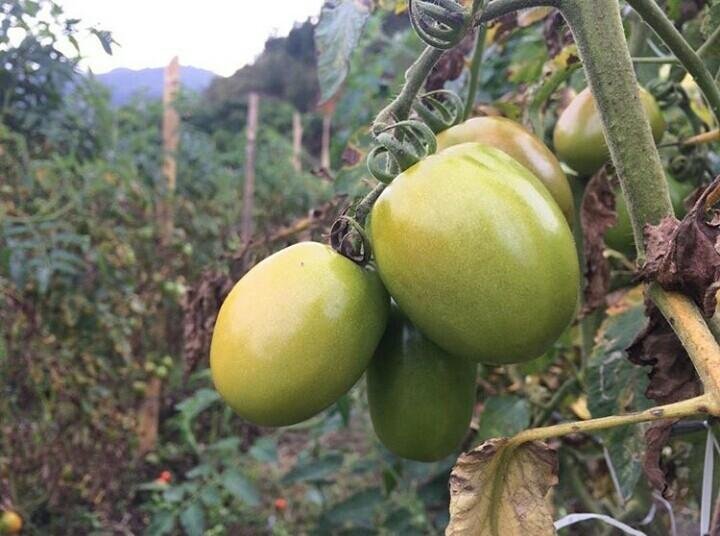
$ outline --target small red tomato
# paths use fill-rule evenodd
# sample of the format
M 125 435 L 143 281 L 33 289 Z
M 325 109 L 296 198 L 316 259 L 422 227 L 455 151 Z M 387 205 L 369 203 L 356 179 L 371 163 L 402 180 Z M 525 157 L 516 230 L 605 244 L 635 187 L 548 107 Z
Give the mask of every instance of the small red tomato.
M 172 475 L 170 471 L 165 470 L 160 473 L 159 480 L 161 480 L 167 483 L 169 483 L 172 479 Z
M 277 498 L 274 503 L 275 508 L 279 511 L 283 511 L 287 509 L 288 504 L 286 499 L 282 498 Z

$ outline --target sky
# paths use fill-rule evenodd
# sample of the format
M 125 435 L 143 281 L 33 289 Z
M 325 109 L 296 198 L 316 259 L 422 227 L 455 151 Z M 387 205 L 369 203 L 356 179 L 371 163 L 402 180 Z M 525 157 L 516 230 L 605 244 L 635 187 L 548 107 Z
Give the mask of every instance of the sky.
M 100 74 L 121 66 L 134 69 L 165 66 L 174 55 L 179 55 L 180 64 L 208 69 L 222 76 L 228 76 L 244 65 L 252 61 L 262 51 L 266 39 L 272 35 L 287 35 L 294 24 L 319 15 L 323 0 L 84 0 L 58 0 L 68 17 L 82 19 L 82 27 L 93 25 L 112 32 L 114 38 L 119 44 L 115 46 L 112 57 L 105 54 L 95 37 L 84 32 L 79 40 L 84 59 L 82 66 Z

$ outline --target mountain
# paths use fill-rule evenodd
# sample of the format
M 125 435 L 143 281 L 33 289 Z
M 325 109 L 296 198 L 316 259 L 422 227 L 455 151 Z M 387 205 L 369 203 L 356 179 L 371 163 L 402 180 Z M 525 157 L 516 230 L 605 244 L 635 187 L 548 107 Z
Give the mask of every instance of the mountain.
M 118 68 L 106 73 L 95 75 L 96 79 L 110 90 L 113 104 L 117 106 L 127 103 L 134 94 L 140 92 L 151 98 L 161 98 L 163 89 L 163 83 L 164 67 L 135 70 L 124 68 Z M 180 73 L 181 86 L 185 90 L 203 92 L 218 75 L 210 71 L 189 66 L 180 66 Z

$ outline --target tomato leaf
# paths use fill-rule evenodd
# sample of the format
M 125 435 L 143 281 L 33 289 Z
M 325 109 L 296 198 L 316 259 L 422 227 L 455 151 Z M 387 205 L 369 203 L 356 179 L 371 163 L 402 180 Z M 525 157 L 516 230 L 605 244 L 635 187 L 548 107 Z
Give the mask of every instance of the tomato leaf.
M 250 481 L 236 469 L 230 469 L 225 471 L 222 477 L 222 483 L 226 490 L 233 494 L 237 498 L 242 501 L 251 506 L 258 506 L 260 503 L 260 495 L 254 484 Z
M 203 510 L 199 503 L 193 501 L 180 515 L 180 522 L 185 532 L 189 536 L 202 536 L 205 529 L 205 518 Z
M 509 437 L 527 428 L 530 423 L 530 409 L 527 399 L 514 396 L 491 396 L 485 402 L 483 411 L 480 417 L 477 440 L 482 441 L 495 437 Z
M 549 489 L 557 483 L 558 464 L 556 452 L 540 442 L 525 443 L 517 447 L 508 447 L 508 438 L 489 440 L 467 454 L 461 455 L 450 476 L 450 522 L 446 531 L 447 536 L 469 535 L 478 536 L 497 536 L 531 534 L 535 536 L 554 535 L 554 531 L 551 505 L 547 497 Z
M 318 75 L 321 92 L 320 104 L 330 101 L 339 91 L 349 72 L 349 63 L 370 13 L 369 3 L 359 0 L 332 0 L 323 7 L 319 21 L 315 31 L 315 39 L 318 57 Z

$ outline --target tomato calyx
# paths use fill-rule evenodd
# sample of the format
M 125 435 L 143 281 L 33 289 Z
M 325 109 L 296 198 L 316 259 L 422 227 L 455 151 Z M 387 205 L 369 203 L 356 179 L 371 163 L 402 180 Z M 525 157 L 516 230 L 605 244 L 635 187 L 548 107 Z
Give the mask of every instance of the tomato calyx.
M 354 262 L 363 266 L 369 262 L 371 257 L 371 248 L 369 239 L 362 225 L 353 217 L 347 214 L 349 206 L 343 212 L 334 222 L 330 231 L 330 243 L 332 248 L 336 251 Z

